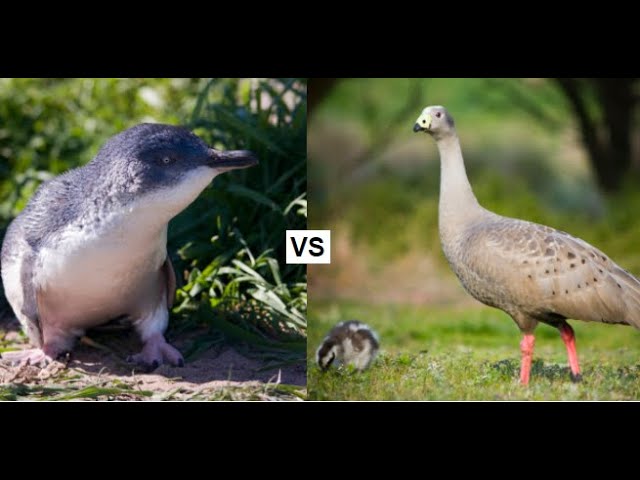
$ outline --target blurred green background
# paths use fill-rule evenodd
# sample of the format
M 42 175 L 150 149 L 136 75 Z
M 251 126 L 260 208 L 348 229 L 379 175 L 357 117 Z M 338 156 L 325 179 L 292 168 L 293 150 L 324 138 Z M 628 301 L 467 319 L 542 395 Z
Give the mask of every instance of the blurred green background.
M 306 79 L 0 79 L 0 240 L 9 223 L 22 209 L 40 183 L 68 169 L 88 163 L 109 136 L 141 122 L 155 122 L 185 125 L 217 149 L 252 149 L 261 160 L 258 167 L 219 176 L 191 206 L 172 221 L 169 230 L 169 250 L 180 284 L 170 326 L 174 333 L 197 328 L 209 330 L 208 334 L 198 336 L 186 353 L 187 358 L 213 345 L 227 341 L 276 351 L 278 360 L 300 361 L 304 354 L 306 330 L 306 271 L 303 266 L 285 265 L 284 229 L 306 229 Z M 11 311 L 0 292 L 0 314 Z
M 398 355 L 418 355 L 418 343 L 426 350 L 438 344 L 443 355 L 479 341 L 474 335 L 498 338 L 507 348 L 499 353 L 519 361 L 519 333 L 513 321 L 502 313 L 479 304 L 465 293 L 448 266 L 439 246 L 437 208 L 439 189 L 439 158 L 434 140 L 411 132 L 415 120 L 426 105 L 444 105 L 454 117 L 472 187 L 481 205 L 500 214 L 542 223 L 575 234 L 606 252 L 623 267 L 640 276 L 640 127 L 639 116 L 640 82 L 633 79 L 312 79 L 309 86 L 309 168 L 310 228 L 332 229 L 332 265 L 309 265 L 310 295 L 309 361 L 326 331 L 337 321 L 356 317 L 383 332 L 382 344 L 391 362 Z M 596 328 L 586 339 L 598 351 L 597 338 L 605 334 L 616 348 L 639 348 L 640 336 L 629 327 L 600 327 L 576 321 L 579 345 L 585 329 Z M 373 386 L 362 380 L 358 391 L 311 370 L 309 376 L 310 398 L 354 398 Z M 566 366 L 565 350 L 556 332 L 549 330 L 552 360 Z M 409 398 L 454 398 L 460 391 L 404 392 Z M 489 386 L 487 391 L 467 392 L 463 398 L 495 398 Z M 402 390 L 386 391 L 382 386 L 376 398 L 402 398 Z M 473 317 L 476 323 L 460 320 Z

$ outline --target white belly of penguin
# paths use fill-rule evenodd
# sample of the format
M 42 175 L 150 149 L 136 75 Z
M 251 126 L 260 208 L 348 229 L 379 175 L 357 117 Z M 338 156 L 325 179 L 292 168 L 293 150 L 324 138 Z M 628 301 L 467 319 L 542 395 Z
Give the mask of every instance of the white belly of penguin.
M 166 302 L 166 281 L 161 269 L 166 257 L 166 245 L 168 221 L 189 205 L 220 171 L 208 167 L 202 167 L 185 174 L 179 184 L 141 196 L 130 205 L 123 206 L 100 219 L 99 223 L 81 227 L 77 224 L 70 225 L 61 232 L 54 248 L 41 248 L 36 265 L 34 283 L 39 295 L 39 304 L 44 301 L 49 315 L 48 322 L 63 327 L 87 328 L 105 323 L 118 316 L 125 315 L 136 318 L 157 310 L 162 302 Z
M 34 280 L 40 300 L 46 307 L 49 322 L 68 327 L 87 328 L 105 323 L 114 318 L 123 315 L 137 316 L 156 307 L 164 294 L 164 279 L 161 268 L 166 258 L 167 225 L 151 222 L 146 209 L 130 209 L 125 212 L 119 212 L 102 221 L 100 227 L 80 229 L 77 225 L 71 225 L 63 232 L 56 248 L 44 248 L 39 252 Z

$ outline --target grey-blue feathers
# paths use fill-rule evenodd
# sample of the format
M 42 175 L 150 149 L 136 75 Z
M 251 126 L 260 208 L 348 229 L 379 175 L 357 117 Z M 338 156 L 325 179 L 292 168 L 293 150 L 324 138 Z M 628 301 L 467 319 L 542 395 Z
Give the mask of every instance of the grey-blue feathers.
M 34 248 L 68 224 L 74 222 L 99 222 L 102 213 L 109 210 L 112 206 L 126 204 L 139 195 L 178 182 L 186 172 L 210 162 L 212 150 L 198 137 L 184 128 L 159 124 L 140 124 L 116 135 L 106 142 L 94 159 L 85 166 L 71 170 L 43 184 L 39 187 L 22 213 L 8 229 L 2 252 L 2 258 L 10 254 L 13 235 L 21 235 Z

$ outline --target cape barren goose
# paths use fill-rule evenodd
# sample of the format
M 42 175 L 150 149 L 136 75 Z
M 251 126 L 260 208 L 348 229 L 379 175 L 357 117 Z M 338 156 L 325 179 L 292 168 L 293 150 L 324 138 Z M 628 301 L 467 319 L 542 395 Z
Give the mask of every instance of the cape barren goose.
M 501 309 L 510 315 L 524 334 L 520 346 L 522 356 L 520 378 L 522 384 L 528 384 L 535 340 L 533 332 L 540 321 L 558 328 L 567 350 L 572 380 L 581 380 L 574 331 L 565 319 L 571 319 L 631 325 L 640 329 L 640 281 L 615 263 L 602 252 L 580 239 L 549 227 L 521 220 L 503 217 L 481 207 L 472 191 L 466 173 L 459 141 L 451 115 L 442 106 L 431 106 L 424 109 L 414 125 L 413 132 L 427 132 L 436 140 L 440 155 L 441 169 L 439 208 L 439 231 L 442 248 L 451 267 L 468 293 L 484 304 Z

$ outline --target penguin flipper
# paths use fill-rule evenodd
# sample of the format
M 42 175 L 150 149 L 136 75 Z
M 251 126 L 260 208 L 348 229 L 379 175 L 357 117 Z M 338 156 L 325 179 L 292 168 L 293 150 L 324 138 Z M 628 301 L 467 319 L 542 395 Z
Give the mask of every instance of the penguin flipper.
M 176 277 L 175 272 L 168 252 L 166 259 L 162 267 L 162 271 L 165 278 L 166 283 L 166 287 L 167 307 L 170 308 L 172 307 L 175 299 L 176 287 Z

